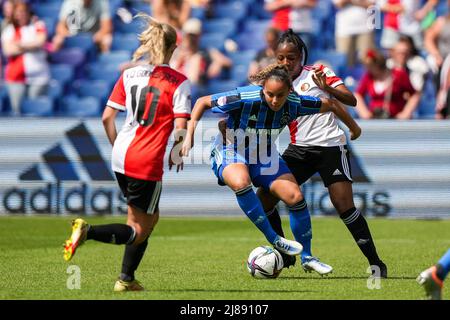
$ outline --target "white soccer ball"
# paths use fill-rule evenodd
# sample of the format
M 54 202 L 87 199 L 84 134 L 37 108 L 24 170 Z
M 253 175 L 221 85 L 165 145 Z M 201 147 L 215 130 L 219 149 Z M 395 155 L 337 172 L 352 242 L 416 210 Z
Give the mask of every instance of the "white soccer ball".
M 250 252 L 247 262 L 247 268 L 249 272 L 253 277 L 261 279 L 273 278 L 277 278 L 281 272 L 283 267 L 283 261 L 282 257 L 278 251 L 268 246 L 259 246 Z

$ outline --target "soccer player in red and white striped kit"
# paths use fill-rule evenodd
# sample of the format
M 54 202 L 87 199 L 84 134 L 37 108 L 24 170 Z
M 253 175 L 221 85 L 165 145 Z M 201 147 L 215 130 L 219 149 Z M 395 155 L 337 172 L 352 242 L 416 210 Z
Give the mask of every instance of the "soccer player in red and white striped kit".
M 177 34 L 174 28 L 167 24 L 160 23 L 148 16 L 142 16 L 148 19 L 148 28 L 140 34 L 139 39 L 141 44 L 134 54 L 133 60 L 137 61 L 143 57 L 148 57 L 148 64 L 142 64 L 124 71 L 115 85 L 103 114 L 103 124 L 109 140 L 113 146 L 112 157 L 112 168 L 116 175 L 120 188 L 127 199 L 128 209 L 127 223 L 90 226 L 83 219 L 77 219 L 73 222 L 71 238 L 65 242 L 64 259 L 70 261 L 78 246 L 91 239 L 101 242 L 126 245 L 120 277 L 115 284 L 114 291 L 139 291 L 144 290 L 143 286 L 134 278 L 134 274 L 145 252 L 149 237 L 159 218 L 159 210 L 158 206 L 160 198 L 163 172 L 163 160 L 169 137 L 175 127 L 176 140 L 169 157 L 169 169 L 177 164 L 177 172 L 183 168 L 182 158 L 176 153 L 174 148 L 182 140 L 177 138 L 181 130 L 186 129 L 191 110 L 191 100 L 190 83 L 184 75 L 170 68 L 168 64 L 176 47 Z M 126 111 L 127 115 L 123 126 L 117 135 L 115 120 L 118 111 Z

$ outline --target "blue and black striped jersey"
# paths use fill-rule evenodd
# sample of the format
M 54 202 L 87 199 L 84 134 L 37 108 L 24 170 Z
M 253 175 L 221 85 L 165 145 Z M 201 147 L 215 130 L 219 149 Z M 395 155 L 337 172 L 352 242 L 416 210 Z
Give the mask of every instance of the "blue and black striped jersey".
M 263 132 L 272 136 L 277 135 L 281 132 L 286 125 L 300 116 L 314 114 L 319 112 L 321 105 L 321 99 L 309 96 L 300 96 L 294 92 L 290 93 L 284 106 L 277 112 L 273 111 L 268 105 L 265 100 L 261 86 L 251 86 L 239 87 L 234 90 L 222 93 L 211 95 L 212 111 L 218 113 L 225 113 L 229 115 L 227 123 L 227 128 L 236 130 L 241 129 L 247 132 L 259 133 Z

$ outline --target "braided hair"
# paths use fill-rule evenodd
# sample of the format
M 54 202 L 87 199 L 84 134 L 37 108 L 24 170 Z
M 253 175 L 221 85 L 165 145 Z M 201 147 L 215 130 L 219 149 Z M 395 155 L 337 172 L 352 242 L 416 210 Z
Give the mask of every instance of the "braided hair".
M 264 85 L 265 82 L 270 79 L 275 79 L 279 81 L 284 82 L 290 89 L 292 86 L 292 80 L 289 74 L 289 69 L 284 65 L 275 63 L 267 66 L 259 72 L 255 74 L 249 76 L 249 81 L 256 84 L 260 85 Z
M 302 39 L 291 29 L 289 29 L 283 33 L 279 38 L 277 47 L 280 47 L 282 44 L 289 43 L 293 44 L 296 47 L 303 58 L 302 66 L 306 65 L 308 57 L 308 50 L 306 45 Z

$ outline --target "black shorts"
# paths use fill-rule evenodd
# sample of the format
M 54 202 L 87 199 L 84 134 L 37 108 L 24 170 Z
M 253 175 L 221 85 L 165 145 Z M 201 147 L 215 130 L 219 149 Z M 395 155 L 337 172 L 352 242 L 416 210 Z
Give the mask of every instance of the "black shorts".
M 325 147 L 314 146 L 312 147 L 301 147 L 290 144 L 283 154 L 283 158 L 296 179 L 299 185 L 303 184 L 317 172 L 319 173 L 326 188 L 327 187 L 336 182 L 347 181 L 352 182 L 349 150 L 348 152 L 347 146 Z
M 159 202 L 161 193 L 162 181 L 151 181 L 143 180 L 132 178 L 120 173 L 115 172 L 116 177 L 121 190 L 123 194 L 127 200 L 127 204 L 137 208 L 146 213 L 151 214 L 156 213 L 159 209 Z

